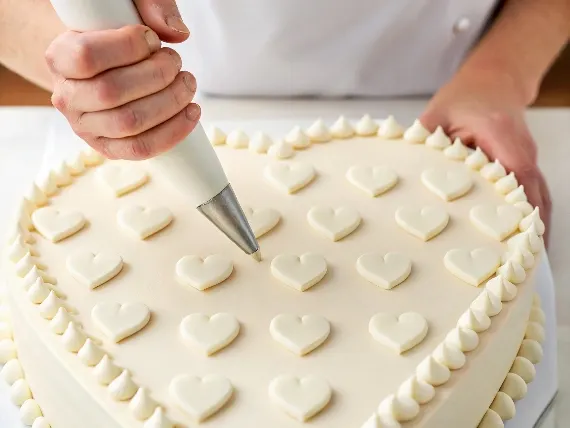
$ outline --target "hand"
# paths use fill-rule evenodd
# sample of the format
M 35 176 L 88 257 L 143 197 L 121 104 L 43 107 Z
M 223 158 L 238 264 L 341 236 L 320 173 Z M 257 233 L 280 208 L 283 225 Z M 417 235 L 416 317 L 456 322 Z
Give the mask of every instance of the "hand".
M 433 131 L 438 125 L 442 126 L 451 137 L 460 137 L 464 143 L 478 146 L 492 159 L 498 159 L 508 171 L 514 171 L 519 183 L 523 185 L 530 203 L 539 207 L 541 218 L 546 223 L 548 235 L 551 212 L 551 203 L 549 191 L 543 175 L 537 166 L 537 148 L 524 119 L 525 103 L 518 95 L 514 82 L 507 76 L 502 76 L 498 73 L 487 74 L 477 69 L 477 74 L 473 75 L 461 73 L 437 92 L 428 105 L 420 120 L 424 126 Z
M 192 74 L 181 71 L 182 62 L 180 57 L 173 49 L 161 48 L 161 40 L 174 43 L 187 39 L 189 31 L 182 21 L 174 0 L 135 0 L 139 13 L 147 26 L 139 25 L 113 30 L 80 33 L 69 31 L 56 38 L 46 52 L 46 58 L 54 79 L 53 105 L 64 114 L 75 132 L 91 146 L 108 158 L 137 160 L 152 157 L 171 148 L 188 135 L 195 128 L 200 116 L 200 107 L 192 102 L 196 89 L 196 81 Z

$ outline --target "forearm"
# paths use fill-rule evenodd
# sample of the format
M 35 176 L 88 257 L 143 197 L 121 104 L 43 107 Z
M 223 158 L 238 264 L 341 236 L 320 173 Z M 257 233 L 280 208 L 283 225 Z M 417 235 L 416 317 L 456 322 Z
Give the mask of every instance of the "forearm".
M 459 75 L 468 75 L 475 78 L 479 75 L 494 75 L 505 78 L 518 94 L 523 102 L 528 105 L 536 98 L 542 79 L 570 37 L 570 0 L 507 0 L 503 10 L 490 30 L 473 51 L 460 70 Z
M 33 82 L 51 91 L 52 83 L 44 57 L 44 53 L 54 38 L 65 30 L 48 0 L 0 0 L 0 63 Z

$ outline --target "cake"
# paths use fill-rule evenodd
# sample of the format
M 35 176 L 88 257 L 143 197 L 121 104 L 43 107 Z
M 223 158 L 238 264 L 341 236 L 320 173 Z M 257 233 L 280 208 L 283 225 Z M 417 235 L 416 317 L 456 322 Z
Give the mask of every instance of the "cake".
M 259 265 L 238 250 L 185 201 L 183 193 L 152 169 L 152 162 L 108 161 L 88 148 L 36 180 L 24 198 L 6 247 L 3 269 L 7 285 L 0 314 L 0 365 L 24 424 L 38 428 L 126 428 L 217 427 L 438 428 L 500 427 L 515 414 L 515 402 L 524 396 L 542 354 L 544 316 L 535 293 L 535 268 L 543 248 L 544 225 L 514 176 L 484 154 L 448 137 L 441 128 L 430 134 L 418 120 L 407 129 L 391 117 L 378 122 L 367 116 L 354 123 L 342 117 L 330 126 L 320 119 L 306 129 L 297 126 L 284 136 L 213 128 L 208 132 L 260 244 L 265 259 Z

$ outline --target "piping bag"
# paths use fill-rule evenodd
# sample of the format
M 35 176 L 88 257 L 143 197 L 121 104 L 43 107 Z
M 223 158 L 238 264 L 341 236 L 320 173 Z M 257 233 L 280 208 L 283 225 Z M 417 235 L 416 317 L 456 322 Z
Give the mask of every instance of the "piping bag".
M 247 254 L 252 256 L 256 261 L 261 261 L 261 254 L 255 237 L 217 156 L 201 124 L 199 122 L 194 130 L 181 142 L 169 151 L 149 160 L 153 169 L 157 170 L 174 185 L 182 189 L 184 194 L 205 217 Z M 71 30 L 82 32 L 120 28 L 129 25 L 135 25 L 143 23 L 132 0 L 50 0 L 61 21 Z

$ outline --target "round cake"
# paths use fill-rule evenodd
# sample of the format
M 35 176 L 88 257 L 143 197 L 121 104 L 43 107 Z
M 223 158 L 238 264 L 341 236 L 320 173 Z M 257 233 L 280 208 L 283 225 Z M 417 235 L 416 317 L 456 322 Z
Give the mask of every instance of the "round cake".
M 514 176 L 484 154 L 446 136 L 441 127 L 431 134 L 417 121 L 406 129 L 392 117 L 377 122 L 367 116 L 353 123 L 342 117 L 328 127 L 321 119 L 305 129 L 297 126 L 284 136 L 212 128 L 208 133 L 260 244 L 264 260 L 257 264 L 238 250 L 188 203 L 184 191 L 168 181 L 147 162 L 108 161 L 89 148 L 38 179 L 24 198 L 6 248 L 3 268 L 7 281 L 0 317 L 0 363 L 5 363 L 1 375 L 11 386 L 13 400 L 20 408 L 23 423 L 37 428 L 161 428 L 205 426 L 214 428 L 295 427 L 357 428 L 418 427 L 427 428 L 500 427 L 515 414 L 515 401 L 523 397 L 542 353 L 544 314 L 535 295 L 534 269 L 543 248 L 544 225 Z

